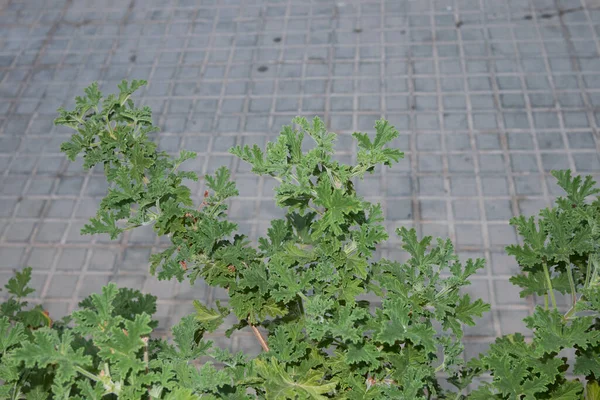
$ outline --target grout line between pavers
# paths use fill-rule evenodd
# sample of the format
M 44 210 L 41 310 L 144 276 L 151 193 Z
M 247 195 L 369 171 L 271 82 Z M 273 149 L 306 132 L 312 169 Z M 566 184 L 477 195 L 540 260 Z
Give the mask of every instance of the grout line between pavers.
M 446 193 L 444 197 L 446 208 L 446 216 L 448 227 L 447 234 L 453 243 L 457 243 L 456 238 L 456 231 L 453 206 L 450 195 L 451 190 L 450 183 L 450 177 L 447 144 L 448 136 L 445 130 L 443 99 L 442 95 L 440 66 L 438 52 L 438 46 L 434 44 L 433 49 L 434 71 L 435 76 L 437 108 L 438 112 L 437 116 L 440 129 L 442 169 L 444 189 Z M 435 6 L 433 2 L 430 5 L 430 14 L 431 32 L 432 38 L 436 39 L 436 33 Z M 467 109 L 470 109 L 469 104 L 469 97 L 465 96 L 467 103 Z
M 488 228 L 487 213 L 485 207 L 483 186 L 479 162 L 473 117 L 472 108 L 468 108 L 467 115 L 471 145 L 473 152 L 473 159 L 475 178 L 477 189 L 477 198 L 480 211 L 481 224 L 480 226 L 483 242 L 483 252 L 488 265 L 485 272 L 487 279 L 491 309 L 493 329 L 497 337 L 503 333 L 500 324 L 494 287 L 492 277 L 491 259 L 490 250 L 490 237 Z M 461 69 L 465 77 L 468 76 L 467 67 L 465 61 L 464 45 L 459 46 L 461 65 Z M 485 50 L 489 54 L 489 40 L 487 34 L 483 39 Z M 485 11 L 484 0 L 479 0 L 480 5 L 484 19 L 485 17 Z M 465 86 L 467 100 L 470 104 L 469 88 Z M 487 65 L 490 73 L 494 70 L 488 61 Z M 458 34 L 462 45 L 462 38 L 460 30 Z M 495 81 L 493 75 L 490 80 Z M 494 116 L 499 119 L 496 112 Z
M 566 153 L 568 158 L 569 167 L 572 171 L 576 170 L 574 161 L 565 127 L 564 115 L 562 109 L 562 105 L 558 99 L 556 86 L 550 65 L 548 51 L 546 42 L 542 41 L 541 51 L 546 73 L 551 90 L 556 110 L 551 110 L 557 112 L 560 128 L 560 132 L 565 148 L 560 150 L 562 153 Z M 537 138 L 536 130 L 532 128 L 532 137 L 535 151 L 540 153 L 540 147 Z M 535 27 L 537 33 L 540 38 L 542 37 L 536 13 L 532 13 L 533 17 L 532 21 Z M 542 159 L 539 164 L 543 173 L 545 174 Z M 529 97 L 527 93 L 525 93 L 525 98 Z M 549 196 L 548 200 L 551 204 L 551 199 Z M 527 103 L 531 107 L 531 103 Z
M 257 240 L 260 226 L 258 221 L 259 219 L 263 195 L 265 176 L 259 176 L 256 191 L 257 195 L 257 199 L 254 206 L 254 216 L 250 232 L 250 238 L 252 241 Z M 241 120 L 241 129 L 244 133 L 246 129 L 247 118 L 249 111 L 251 99 L 250 93 L 252 92 L 253 88 L 248 88 L 245 98 L 244 109 L 244 114 Z M 266 12 L 265 6 L 261 6 L 259 18 L 259 26 L 262 27 L 262 31 L 264 32 Z M 256 68 L 256 64 L 258 60 L 258 49 L 252 49 L 252 57 L 250 64 L 252 68 Z M 251 69 L 250 76 L 250 81 L 251 83 L 255 82 L 255 71 Z M 267 141 L 270 136 L 267 133 Z M 276 90 L 275 86 L 272 90 Z M 212 295 L 212 290 L 209 291 Z
M 414 63 L 414 58 L 411 49 L 407 54 L 407 86 L 409 98 L 408 97 L 409 121 L 408 129 L 410 133 L 409 139 L 410 153 L 410 170 L 409 174 L 411 178 L 412 190 L 411 196 L 412 204 L 412 212 L 414 228 L 419 236 L 423 235 L 421 211 L 420 206 L 420 182 L 418 178 L 419 168 L 418 169 L 419 154 L 417 150 L 417 138 L 418 132 L 416 124 L 416 93 Z M 410 37 L 412 30 L 411 24 L 407 20 L 406 33 L 407 37 Z M 403 3 L 404 8 L 406 11 L 406 3 Z
M 33 62 L 32 67 L 28 70 L 26 75 L 20 85 L 16 98 L 20 99 L 32 79 L 34 69 L 39 63 L 40 59 L 65 15 L 72 2 L 67 0 L 61 11 L 60 17 L 55 21 L 45 37 L 43 42 Z M 41 219 L 34 223 L 33 228 L 27 242 L 26 249 L 21 259 L 28 257 L 31 251 L 31 246 L 38 232 L 43 221 L 44 216 L 47 212 L 50 206 L 50 201 L 46 201 L 40 213 Z M 21 191 L 23 199 L 36 173 L 41 158 L 37 158 L 32 171 L 28 176 L 25 184 Z M 4 241 L 6 236 L 14 222 L 20 204 L 17 204 L 11 217 L 11 222 L 8 223 L 6 228 L 0 237 L 0 244 Z M 6 178 L 12 165 L 17 159 L 18 155 L 24 146 L 25 140 L 21 140 L 18 148 L 8 167 L 3 173 Z M 45 279 L 44 288 L 47 288 L 52 277 L 52 268 L 57 261 L 61 251 L 58 251 L 53 261 L 52 266 Z M 8 115 L 14 112 L 17 106 L 17 100 L 8 108 Z M 58 179 L 54 183 L 54 190 L 58 189 Z M 33 115 L 28 124 L 27 131 L 31 125 L 33 120 Z M 41 292 L 39 297 L 43 297 Z
M 78 297 L 85 277 L 92 259 L 92 249 L 87 249 L 83 266 L 73 289 L 72 295 L 67 307 L 67 312 L 72 312 L 76 307 L 79 301 Z M 81 202 L 83 195 L 87 188 L 92 175 L 92 170 L 85 174 L 80 193 L 71 212 L 66 231 L 61 240 L 61 244 L 65 245 L 69 233 L 73 228 L 73 224 L 77 210 Z M 112 59 L 118 47 L 118 40 L 114 40 L 111 48 L 109 51 L 104 64 L 101 69 L 101 74 L 105 74 L 109 71 Z M 118 25 L 120 31 L 122 30 L 135 6 L 135 0 L 130 0 L 127 10 Z M 130 232 L 126 232 L 122 237 L 123 246 L 127 246 L 127 242 L 131 234 Z M 58 255 L 59 257 L 63 254 L 59 254 L 65 249 L 63 247 Z M 48 290 L 50 288 L 45 286 L 44 290 Z M 56 268 L 56 264 L 52 267 Z
M 567 43 L 567 48 L 573 72 L 576 72 L 579 92 L 582 96 L 585 106 L 588 122 L 591 126 L 596 139 L 596 149 L 600 154 L 600 132 L 598 129 L 598 123 L 593 112 L 591 111 L 593 108 L 586 89 L 586 85 L 583 76 L 581 66 L 579 62 L 579 58 L 576 53 L 571 35 L 563 19 L 563 15 L 559 15 L 558 17 L 563 36 Z M 580 0 L 581 3 L 586 16 L 586 22 L 591 20 L 588 8 L 587 10 L 585 0 Z M 593 38 L 596 45 L 597 52 L 600 52 L 600 41 L 597 34 L 593 34 Z M 560 5 L 558 0 L 554 0 L 554 6 L 558 9 Z M 592 32 L 596 33 L 592 23 L 591 26 Z

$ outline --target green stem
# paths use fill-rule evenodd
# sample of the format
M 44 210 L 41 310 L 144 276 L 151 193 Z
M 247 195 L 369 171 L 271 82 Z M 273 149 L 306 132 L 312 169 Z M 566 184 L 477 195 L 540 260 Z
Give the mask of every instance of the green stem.
M 574 306 L 577 300 L 577 297 L 575 285 L 573 277 L 572 266 L 573 265 L 569 263 L 568 267 L 567 268 L 567 273 L 570 286 L 572 301 L 572 305 Z
M 548 310 L 549 306 L 548 301 L 549 301 L 547 292 L 545 295 L 544 293 L 544 298 L 545 310 Z
M 444 296 L 448 293 L 457 288 L 456 287 L 455 285 L 450 285 L 445 287 L 436 294 L 435 297 L 436 300 L 439 299 Z
M 16 400 L 18 399 L 17 395 L 20 393 L 20 389 L 17 388 L 18 382 L 19 381 L 15 382 L 13 389 L 13 392 L 11 396 L 11 400 Z
M 323 214 L 324 213 L 315 208 L 310 205 L 307 206 L 316 213 L 322 216 Z
M 108 120 L 108 116 L 107 115 L 105 119 L 106 121 L 107 127 L 109 134 L 111 137 L 111 138 L 116 140 L 116 135 L 115 137 L 109 118 Z
M 575 312 L 577 302 L 575 302 L 569 310 L 564 314 L 563 319 L 568 320 Z M 585 296 L 581 296 L 578 302 L 581 301 L 585 301 Z
M 544 275 L 545 275 L 548 292 L 549 295 L 551 299 L 554 310 L 555 309 L 557 308 L 557 305 L 554 293 L 553 292 L 552 282 L 551 281 L 548 267 L 546 261 L 543 262 Z
M 305 294 L 299 291 L 298 293 L 297 291 L 297 295 L 302 299 L 306 301 L 310 300 L 304 295 Z
M 212 209 L 209 214 L 210 214 L 210 216 L 214 217 L 215 213 L 218 211 L 218 207 L 226 200 L 224 199 L 222 199 L 220 200 L 212 206 Z
M 594 254 L 589 256 L 589 260 L 590 264 L 593 264 L 593 271 L 591 272 L 591 276 L 590 280 L 589 285 L 596 285 L 598 282 L 598 275 L 600 267 L 599 267 L 598 263 L 598 259 L 596 258 L 596 254 Z
M 76 366 L 75 369 L 78 372 L 90 379 L 96 382 L 100 382 L 101 381 L 99 377 L 80 367 L 81 366 Z
M 587 289 L 591 280 L 591 266 L 592 262 L 591 260 L 591 256 L 589 256 L 586 270 L 586 275 L 585 279 L 584 288 Z
M 301 315 L 304 316 L 305 313 L 304 312 L 303 301 L 300 299 L 299 298 L 297 303 L 298 307 L 298 310 Z

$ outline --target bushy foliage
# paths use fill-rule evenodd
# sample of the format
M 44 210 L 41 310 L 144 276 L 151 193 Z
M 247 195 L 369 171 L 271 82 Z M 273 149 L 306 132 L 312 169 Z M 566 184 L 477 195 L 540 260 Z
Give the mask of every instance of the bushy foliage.
M 195 301 L 196 314 L 184 318 L 172 331 L 173 343 L 151 338 L 155 298 L 110 284 L 80 304 L 81 309 L 62 321 L 51 321 L 40 306 L 28 308 L 21 298 L 28 296 L 29 269 L 17 274 L 6 286 L 12 296 L 2 307 L 0 327 L 2 353 L 0 378 L 5 382 L 1 394 L 14 398 L 148 398 L 185 399 L 208 398 L 239 399 L 412 399 L 459 398 L 475 377 L 491 373 L 492 381 L 479 387 L 470 397 L 481 399 L 582 399 L 584 387 L 579 381 L 566 379 L 566 360 L 555 357 L 562 349 L 577 349 L 576 373 L 587 376 L 587 399 L 597 399 L 600 338 L 598 334 L 598 201 L 588 204 L 585 199 L 598 192 L 590 179 L 571 178 L 567 172 L 555 173 L 568 196 L 559 200 L 557 208 L 542 211 L 540 220 L 513 219 L 525 244 L 508 248 L 525 272 L 512 280 L 523 288 L 523 296 L 548 294 L 553 307 L 538 308 L 526 322 L 535 332 L 531 343 L 518 334 L 498 339 L 489 352 L 463 366 L 462 357 L 463 325 L 472 325 L 490 306 L 461 292 L 484 262 L 480 259 L 460 263 L 450 240 L 418 238 L 414 229 L 399 228 L 396 232 L 409 259 L 405 262 L 373 258 L 377 245 L 388 239 L 381 206 L 366 201 L 354 190 L 354 182 L 380 166 L 391 166 L 404 156 L 389 145 L 399 132 L 385 120 L 376 121 L 374 136 L 355 132 L 359 152 L 355 166 L 343 164 L 333 159 L 336 135 L 328 131 L 320 119 L 295 118 L 265 150 L 257 146 L 235 147 L 230 152 L 252 165 L 252 172 L 276 179 L 275 201 L 285 212 L 285 219 L 276 219 L 255 248 L 227 217 L 227 201 L 238 193 L 225 167 L 204 178 L 207 188 L 201 204 L 195 207 L 184 179 L 197 179 L 196 174 L 179 170 L 181 163 L 195 155 L 184 150 L 176 159 L 159 150 L 147 137 L 154 129 L 149 108 L 136 108 L 129 96 L 145 82 L 121 83 L 119 94 L 104 98 L 94 83 L 71 111 L 61 110 L 57 123 L 77 130 L 61 148 L 71 160 L 82 154 L 85 169 L 101 164 L 111 187 L 83 233 L 105 233 L 115 238 L 124 231 L 151 224 L 158 235 L 169 235 L 171 246 L 151 258 L 151 271 L 161 279 L 203 280 L 209 285 L 227 289 L 228 303 L 212 308 Z M 219 328 L 230 313 L 237 321 L 226 333 L 250 328 L 264 352 L 252 359 L 214 347 L 202 336 Z M 558 313 L 553 291 L 572 294 L 574 305 L 566 314 Z M 443 375 L 459 389 L 450 391 Z M 215 360 L 197 365 L 201 357 Z
M 555 207 L 541 210 L 537 219 L 520 216 L 510 220 L 522 237 L 522 244 L 507 246 L 507 252 L 515 257 L 524 272 L 511 278 L 511 282 L 522 288 L 521 297 L 536 295 L 544 297 L 545 307 L 538 306 L 532 315 L 524 319 L 527 327 L 533 331 L 533 340 L 527 343 L 519 333 L 498 339 L 487 354 L 472 362 L 463 382 L 469 381 L 473 376 L 489 370 L 493 378 L 493 383 L 484 385 L 471 395 L 478 399 L 502 398 L 535 399 L 545 398 L 560 399 L 581 399 L 584 392 L 584 384 L 578 380 L 567 380 L 564 373 L 569 369 L 568 359 L 559 355 L 564 350 L 575 350 L 575 358 L 572 373 L 577 376 L 585 376 L 587 383 L 587 399 L 600 399 L 600 329 L 600 199 L 589 201 L 591 197 L 600 193 L 591 177 L 572 177 L 570 171 L 552 171 L 553 175 L 567 195 L 558 198 Z M 555 292 L 566 295 L 570 303 L 569 310 L 559 310 Z

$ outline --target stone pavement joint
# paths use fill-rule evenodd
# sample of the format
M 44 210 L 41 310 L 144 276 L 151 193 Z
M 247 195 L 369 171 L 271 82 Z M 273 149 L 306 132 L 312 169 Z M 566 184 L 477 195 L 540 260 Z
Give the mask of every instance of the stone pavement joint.
M 248 166 L 229 155 L 227 149 L 236 144 L 264 144 L 296 115 L 319 116 L 339 135 L 337 158 L 352 163 L 357 149 L 350 135 L 354 131 L 372 131 L 375 120 L 385 116 L 402 132 L 396 143 L 407 155 L 394 169 L 379 170 L 357 186 L 360 193 L 384 206 L 390 232 L 402 225 L 416 228 L 421 235 L 451 237 L 461 258 L 484 257 L 488 263 L 474 280 L 468 292 L 491 303 L 494 309 L 475 327 L 467 329 L 467 357 L 483 350 L 496 336 L 523 329 L 521 318 L 532 311 L 533 301 L 520 298 L 507 278 L 518 270 L 514 260 L 504 254 L 503 247 L 519 240 L 507 220 L 518 214 L 533 215 L 561 193 L 548 171 L 567 167 L 580 174 L 600 175 L 598 126 L 600 122 L 600 9 L 592 0 L 304 0 L 149 0 L 124 2 L 116 0 L 0 0 L 0 284 L 4 285 L 14 270 L 30 265 L 34 268 L 33 285 L 38 290 L 33 302 L 44 302 L 55 318 L 73 310 L 78 301 L 110 281 L 151 292 L 159 297 L 158 319 L 166 328 L 190 311 L 192 298 L 210 303 L 228 296 L 199 282 L 192 288 L 188 283 L 159 282 L 148 274 L 148 256 L 168 243 L 148 229 L 130 231 L 114 242 L 103 236 L 81 236 L 78 232 L 95 210 L 107 187 L 101 169 L 83 172 L 81 162 L 69 163 L 58 149 L 71 133 L 52 124 L 58 106 L 71 107 L 84 88 L 96 79 L 104 92 L 113 92 L 121 79 L 147 79 L 149 84 L 136 99 L 152 108 L 161 133 L 155 136 L 160 148 L 173 154 L 184 148 L 200 153 L 187 167 L 203 175 L 223 165 L 230 167 L 241 193 L 231 204 L 231 216 L 253 240 L 265 232 L 270 220 L 281 215 L 272 202 L 274 182 L 252 175 Z M 378 255 L 404 260 L 397 238 L 381 247 Z M 249 331 L 235 337 L 232 348 L 258 351 Z M 204 190 L 201 182 L 192 186 L 198 203 Z

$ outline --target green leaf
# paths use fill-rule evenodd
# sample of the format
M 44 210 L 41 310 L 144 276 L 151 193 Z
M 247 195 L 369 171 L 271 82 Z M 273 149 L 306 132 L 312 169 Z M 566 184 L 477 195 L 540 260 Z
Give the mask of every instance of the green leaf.
M 316 204 L 325 207 L 326 211 L 322 215 L 321 219 L 314 223 L 314 230 L 312 234 L 312 239 L 317 239 L 324 233 L 329 230 L 335 235 L 341 235 L 343 232 L 341 226 L 345 221 L 345 216 L 351 213 L 360 211 L 362 208 L 361 202 L 354 196 L 346 194 L 340 189 L 332 189 L 328 181 L 323 180 L 316 189 L 317 195 Z
M 583 386 L 580 382 L 576 381 L 569 381 L 562 384 L 555 390 L 550 393 L 551 399 L 556 400 L 581 400 L 583 392 Z
M 81 230 L 81 234 L 98 234 L 105 233 L 109 235 L 112 240 L 116 239 L 123 230 L 116 225 L 116 220 L 114 216 L 105 210 L 100 210 L 96 217 L 90 219 L 90 223 L 85 225 Z
M 202 342 L 197 339 L 202 328 L 202 324 L 196 320 L 195 316 L 191 315 L 185 317 L 176 325 L 172 328 L 173 340 L 176 345 L 177 345 L 178 351 L 170 351 L 167 353 L 172 358 L 177 357 L 178 359 L 189 360 L 194 360 L 206 354 L 207 350 L 212 346 L 211 342 Z
M 82 398 L 88 400 L 101 400 L 105 393 L 105 389 L 101 383 L 97 383 L 93 384 L 86 380 L 77 380 L 76 384 L 78 388 L 81 392 Z
M 356 173 L 361 177 L 365 172 L 372 171 L 373 165 L 382 164 L 387 166 L 391 166 L 393 162 L 397 162 L 405 155 L 400 150 L 391 148 L 385 148 L 385 146 L 399 135 L 397 130 L 386 121 L 382 119 L 376 122 L 375 126 L 376 134 L 373 142 L 365 133 L 354 133 L 353 135 L 358 141 L 359 148 L 358 157 L 359 164 L 355 169 Z
M 299 394 L 304 398 L 319 400 L 323 400 L 327 399 L 326 394 L 334 390 L 337 384 L 334 380 L 327 383 L 322 382 L 323 378 L 323 374 L 315 370 L 309 370 L 301 377 L 292 377 L 284 368 L 284 367 L 273 358 L 267 361 L 260 359 L 255 359 L 254 363 L 257 373 L 265 380 L 264 384 L 267 400 L 292 399 L 296 399 Z
M 26 394 L 25 399 L 28 400 L 44 400 L 48 399 L 49 393 L 46 392 L 42 386 L 37 386 L 34 388 Z
M 586 400 L 600 400 L 600 384 L 596 381 L 592 381 L 587 383 L 586 388 Z
M 520 297 L 526 297 L 535 294 L 539 296 L 545 295 L 548 292 L 545 275 L 542 271 L 538 271 L 512 276 L 509 280 L 511 283 L 524 289 L 520 293 Z M 562 293 L 569 293 L 570 288 L 567 274 L 561 274 L 551 279 L 553 289 Z
M 577 354 L 574 368 L 574 372 L 579 375 L 594 376 L 600 376 L 600 360 L 596 352 L 587 350 L 589 351 L 583 351 L 578 356 Z
M 586 197 L 600 193 L 600 188 L 594 188 L 596 183 L 591 176 L 586 176 L 583 182 L 581 176 L 571 177 L 571 170 L 556 170 L 551 172 L 556 179 L 559 186 L 564 189 L 567 194 L 569 201 L 574 205 L 582 205 Z
M 466 324 L 472 326 L 476 325 L 474 319 L 473 321 L 473 316 L 481 317 L 484 312 L 490 311 L 490 305 L 485 303 L 481 299 L 477 299 L 474 303 L 470 301 L 470 296 L 466 294 L 462 296 L 455 310 L 455 314 L 457 319 Z
M 593 317 L 582 317 L 569 321 L 565 321 L 562 314 L 555 310 L 545 310 L 538 306 L 533 315 L 524 320 L 529 328 L 534 330 L 534 342 L 537 346 L 537 350 L 538 354 L 551 353 L 557 353 L 564 348 L 570 348 L 576 346 L 580 347 L 584 349 L 591 345 L 597 344 L 600 340 L 600 331 L 593 330 L 589 330 L 593 320 Z
M 268 255 L 272 255 L 281 249 L 283 244 L 290 238 L 290 230 L 288 225 L 285 220 L 278 219 L 271 221 L 271 227 L 267 231 L 268 240 L 264 238 L 259 238 L 259 248 Z
M 228 313 L 227 309 L 223 309 L 215 310 L 208 308 L 198 301 L 194 299 L 193 305 L 195 309 L 195 319 L 201 324 L 202 328 L 210 332 L 211 332 L 218 328 L 222 324 L 225 317 Z
M 117 368 L 121 376 L 126 376 L 128 372 L 137 373 L 145 369 L 144 361 L 137 356 L 138 352 L 147 346 L 148 340 L 148 336 L 153 329 L 150 327 L 151 319 L 147 314 L 138 314 L 133 321 L 127 320 L 123 323 L 124 328 L 117 327 L 113 327 L 106 338 L 99 346 L 100 348 L 99 355 L 104 358 L 111 361 Z
M 536 399 L 536 394 L 546 391 L 546 382 L 543 380 L 529 380 L 525 378 L 529 375 L 528 366 L 525 361 L 521 360 L 517 361 L 509 359 L 509 357 L 505 356 L 497 361 L 492 367 L 494 368 L 494 385 L 504 394 L 517 399 L 522 398 L 530 400 Z
M 13 327 L 7 317 L 0 317 L 0 353 L 5 354 L 11 347 L 19 345 L 27 338 L 23 325 L 20 323 L 16 323 Z
M 355 344 L 351 343 L 348 347 L 346 355 L 346 361 L 350 364 L 364 363 L 368 364 L 370 368 L 375 369 L 380 366 L 380 361 L 377 359 L 380 357 L 380 353 L 376 346 L 371 343 L 365 343 Z
M 182 388 L 177 388 L 172 392 L 168 393 L 164 398 L 166 400 L 196 400 L 202 398 L 200 397 L 195 395 L 190 389 Z
M 30 266 L 20 271 L 15 272 L 15 276 L 9 280 L 5 287 L 9 293 L 15 296 L 20 298 L 24 297 L 36 291 L 28 286 L 31 279 L 31 274 L 32 270 Z
M 205 177 L 207 184 L 207 186 L 215 192 L 219 198 L 225 198 L 238 195 L 238 192 L 235 186 L 235 183 L 229 180 L 230 178 L 230 173 L 228 169 L 224 167 L 221 167 L 216 171 L 214 176 L 208 175 Z
M 15 358 L 25 363 L 27 367 L 31 368 L 37 365 L 40 369 L 50 365 L 56 366 L 56 373 L 55 382 L 59 385 L 72 381 L 77 374 L 77 367 L 85 368 L 91 366 L 92 357 L 83 354 L 84 348 L 73 350 L 73 333 L 66 331 L 60 338 L 57 332 L 48 328 L 41 328 L 33 332 L 33 342 L 22 342 L 22 347 L 15 350 Z
M 78 311 L 73 314 L 73 318 L 78 324 L 77 330 L 83 335 L 93 334 L 99 329 L 103 329 L 108 326 L 113 317 L 114 306 L 113 302 L 117 296 L 118 289 L 115 283 L 110 283 L 102 288 L 102 294 L 92 294 L 88 299 L 83 302 L 84 309 Z
M 308 349 L 308 345 L 305 340 L 301 325 L 295 325 L 289 324 L 286 326 L 280 326 L 269 336 L 268 340 L 270 351 L 276 358 L 279 361 L 285 363 L 293 363 L 299 361 L 305 356 Z
M 375 337 L 377 340 L 390 345 L 394 345 L 398 341 L 402 341 L 409 340 L 416 345 L 421 345 L 426 352 L 435 353 L 436 347 L 434 340 L 435 331 L 432 327 L 425 324 L 412 321 L 410 307 L 398 297 L 391 299 L 387 298 L 384 302 L 384 312 L 389 319 L 382 321 Z

